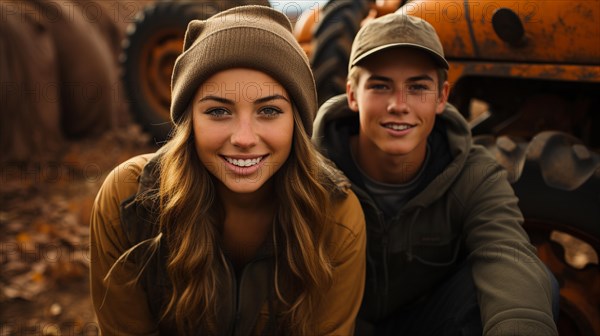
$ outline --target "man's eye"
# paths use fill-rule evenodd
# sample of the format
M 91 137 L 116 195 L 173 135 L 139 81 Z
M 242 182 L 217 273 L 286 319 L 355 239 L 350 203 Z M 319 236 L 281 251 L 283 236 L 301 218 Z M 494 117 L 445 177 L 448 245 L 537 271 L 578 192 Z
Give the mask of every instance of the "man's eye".
M 210 116 L 218 118 L 226 116 L 231 114 L 229 111 L 223 108 L 213 108 L 208 110 L 204 113 L 209 115 L 211 115 Z
M 370 85 L 369 84 L 369 89 L 378 90 L 386 90 L 390 87 L 389 86 L 385 84 L 381 84 L 375 83 Z
M 408 90 L 411 92 L 418 92 L 425 91 L 429 90 L 429 86 L 422 84 L 412 84 L 408 86 Z
M 278 115 L 282 113 L 283 112 L 279 109 L 274 107 L 263 107 L 259 112 L 259 114 L 266 117 L 271 118 L 277 117 Z

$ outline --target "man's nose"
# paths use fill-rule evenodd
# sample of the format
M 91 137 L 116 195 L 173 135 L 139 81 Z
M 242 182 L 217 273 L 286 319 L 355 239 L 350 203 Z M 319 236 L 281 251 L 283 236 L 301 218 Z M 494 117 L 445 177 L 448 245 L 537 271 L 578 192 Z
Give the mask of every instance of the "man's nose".
M 400 89 L 395 92 L 393 96 L 392 96 L 388 105 L 388 112 L 391 113 L 405 113 L 408 111 L 407 98 L 407 91 L 403 89 Z

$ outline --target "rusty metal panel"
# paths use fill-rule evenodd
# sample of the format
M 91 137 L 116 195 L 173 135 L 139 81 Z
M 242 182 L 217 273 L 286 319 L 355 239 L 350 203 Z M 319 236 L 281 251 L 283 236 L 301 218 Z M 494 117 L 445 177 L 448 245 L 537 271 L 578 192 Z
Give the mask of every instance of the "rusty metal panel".
M 474 76 L 511 77 L 537 79 L 588 82 L 600 82 L 600 65 L 594 65 L 587 66 L 581 65 L 547 64 L 512 63 L 508 62 L 498 63 L 450 60 L 449 81 L 452 84 L 457 82 L 461 77 Z
M 599 65 L 600 61 L 600 0 L 569 1 L 565 0 L 546 0 L 442 1 L 417 0 L 408 2 L 400 10 L 405 13 L 421 17 L 429 22 L 436 28 L 444 46 L 447 58 L 451 59 L 470 59 L 504 61 Z M 501 37 L 505 33 L 514 33 L 520 24 L 524 34 L 515 40 L 508 42 Z M 511 12 L 515 21 L 511 21 Z M 503 17 L 499 14 L 510 14 Z

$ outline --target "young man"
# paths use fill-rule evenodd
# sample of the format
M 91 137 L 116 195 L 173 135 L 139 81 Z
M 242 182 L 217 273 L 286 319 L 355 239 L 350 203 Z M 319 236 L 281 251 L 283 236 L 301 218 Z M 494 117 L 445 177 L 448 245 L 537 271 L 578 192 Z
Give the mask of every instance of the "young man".
M 395 335 L 554 335 L 558 332 L 554 320 L 557 309 L 557 288 L 555 280 L 539 259 L 522 226 L 523 218 L 505 172 L 483 148 L 473 145 L 468 125 L 455 108 L 447 103 L 449 84 L 446 79 L 448 66 L 440 41 L 433 27 L 422 19 L 394 13 L 370 21 L 358 33 L 352 46 L 346 95 L 335 97 L 321 106 L 314 124 L 313 142 L 350 177 L 365 213 L 368 231 L 367 280 L 356 334 Z

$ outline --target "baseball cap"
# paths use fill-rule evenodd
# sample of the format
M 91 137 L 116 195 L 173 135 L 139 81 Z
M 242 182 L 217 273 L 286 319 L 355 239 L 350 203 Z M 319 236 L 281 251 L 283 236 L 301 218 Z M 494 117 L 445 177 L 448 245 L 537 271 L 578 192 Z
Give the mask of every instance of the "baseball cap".
M 349 65 L 349 70 L 362 60 L 371 55 L 385 49 L 396 47 L 410 47 L 420 49 L 429 53 L 440 67 L 448 69 L 449 65 L 444 56 L 443 47 L 433 26 L 426 21 L 418 17 L 399 13 L 392 13 L 376 18 L 370 21 L 361 28 L 355 37 L 352 46 Z

